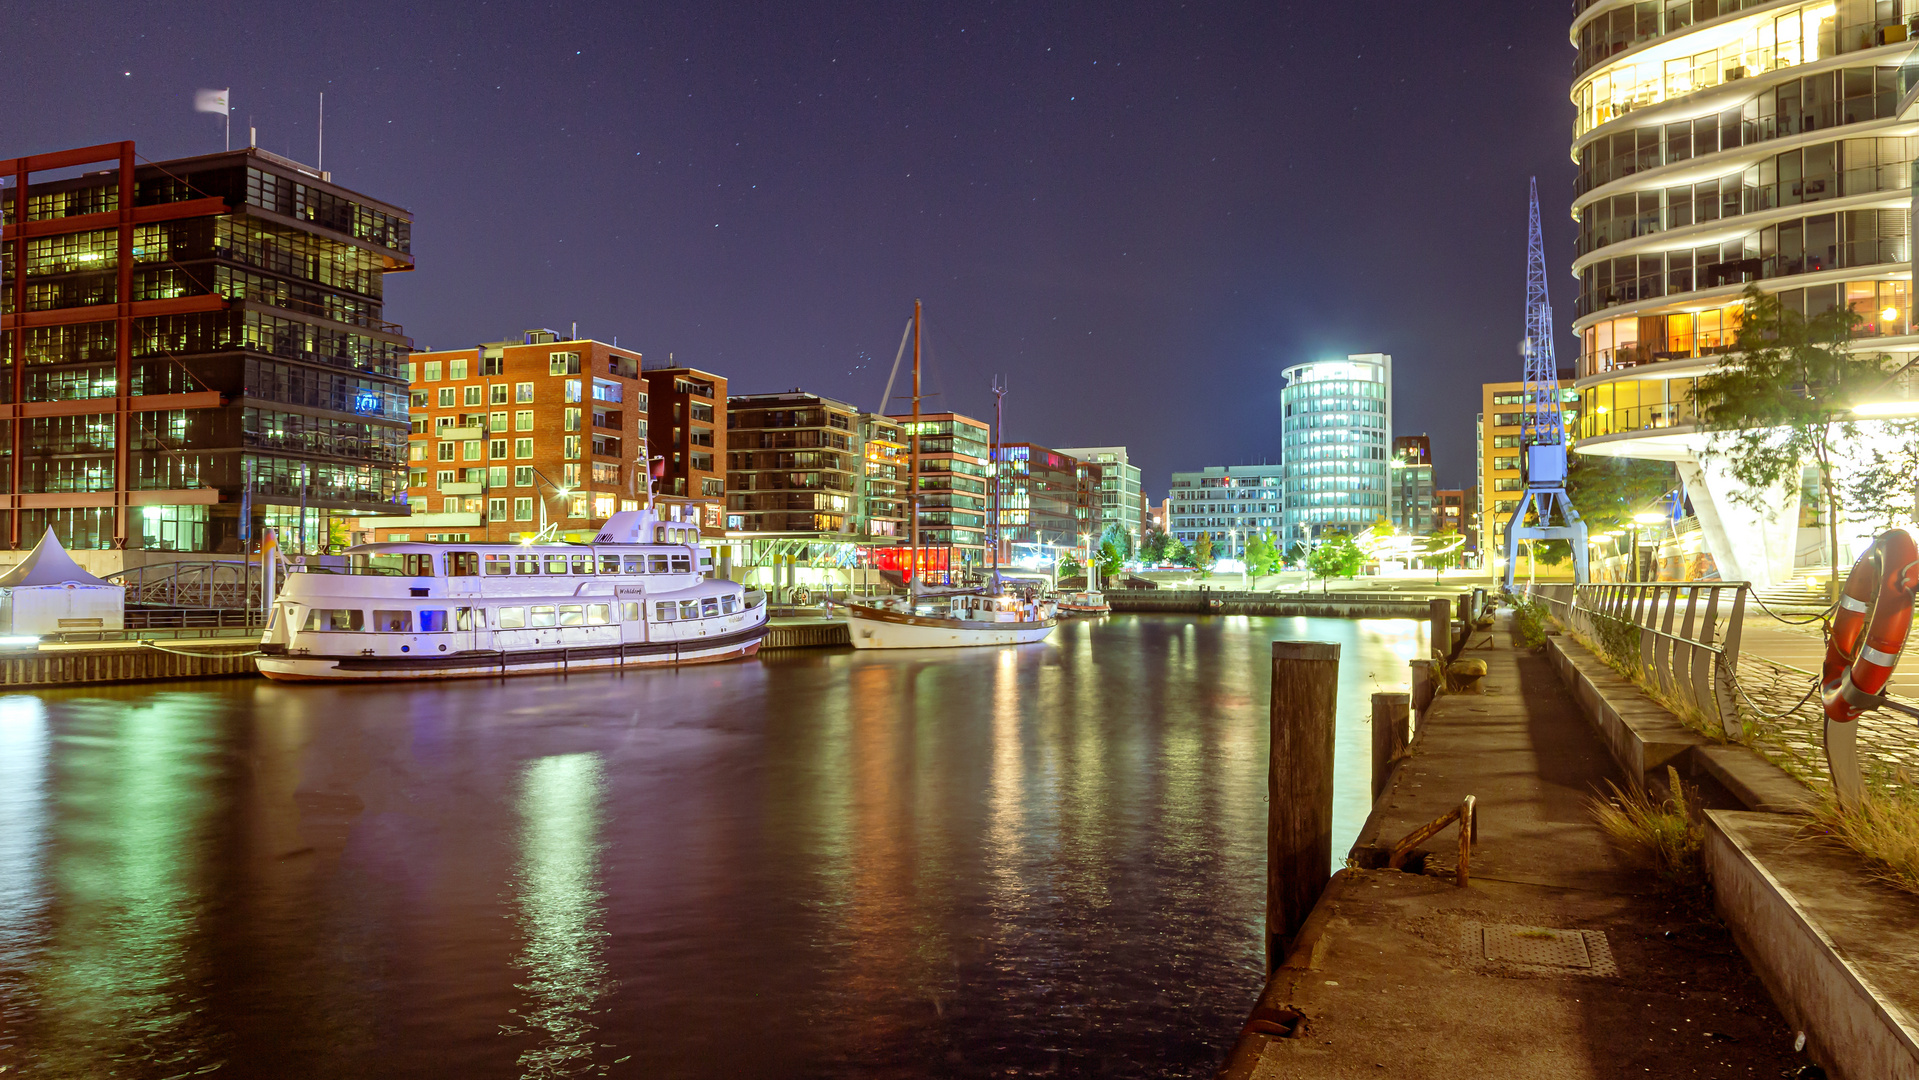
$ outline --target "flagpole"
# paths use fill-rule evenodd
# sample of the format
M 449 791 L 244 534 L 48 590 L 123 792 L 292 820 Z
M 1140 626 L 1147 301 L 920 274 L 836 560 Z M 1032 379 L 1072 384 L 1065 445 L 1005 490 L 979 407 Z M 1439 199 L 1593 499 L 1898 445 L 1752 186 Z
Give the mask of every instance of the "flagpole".
M 225 144 L 225 150 L 230 152 L 231 146 L 231 118 L 230 87 L 223 92 L 223 113 L 226 119 Z

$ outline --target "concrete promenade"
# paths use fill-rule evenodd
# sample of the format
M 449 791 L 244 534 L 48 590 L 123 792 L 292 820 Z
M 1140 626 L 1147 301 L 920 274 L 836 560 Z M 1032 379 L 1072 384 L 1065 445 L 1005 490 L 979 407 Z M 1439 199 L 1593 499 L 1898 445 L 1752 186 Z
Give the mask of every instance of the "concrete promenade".
M 1661 891 L 1650 870 L 1624 854 L 1592 821 L 1585 799 L 1609 781 L 1626 782 L 1545 658 L 1511 649 L 1502 628 L 1491 648 L 1465 654 L 1488 661 L 1486 694 L 1440 696 L 1428 712 L 1354 849 L 1391 844 L 1474 795 L 1480 827 L 1467 888 L 1453 885 L 1457 833 L 1450 828 L 1426 844 L 1428 874 L 1350 869 L 1340 871 L 1260 1001 L 1269 1016 L 1294 1008 L 1306 1016 L 1294 1037 L 1243 1036 L 1222 1076 L 1235 1078 L 1402 1077 L 1775 1077 L 1806 1062 L 1791 1050 L 1793 1035 L 1725 931 L 1697 903 Z
M 1816 621 L 1807 624 L 1786 622 L 1763 612 L 1747 615 L 1742 625 L 1741 651 L 1816 674 L 1820 671 L 1826 648 L 1821 623 Z M 1919 699 L 1919 634 L 1914 634 L 1907 643 L 1889 686 L 1890 693 L 1909 700 Z

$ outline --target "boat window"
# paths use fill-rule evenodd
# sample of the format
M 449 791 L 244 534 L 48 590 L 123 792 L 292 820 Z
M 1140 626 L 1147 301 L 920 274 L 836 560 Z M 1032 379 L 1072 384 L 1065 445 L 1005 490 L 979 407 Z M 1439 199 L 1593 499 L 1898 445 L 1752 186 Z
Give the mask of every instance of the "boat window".
M 455 630 L 460 631 L 471 631 L 474 627 L 472 613 L 474 609 L 463 607 L 455 610 Z M 482 613 L 482 623 L 485 621 Z
M 591 625 L 604 625 L 611 623 L 610 612 L 610 606 L 606 604 L 588 604 L 586 608 L 586 624 Z
M 512 555 L 507 553 L 488 553 L 485 560 L 485 574 L 489 576 L 498 576 L 509 575 L 512 571 Z
M 628 574 L 645 574 L 645 557 L 640 555 L 627 555 L 623 557 L 624 567 L 624 572 Z
M 599 557 L 599 573 L 604 574 L 620 574 L 620 557 L 616 554 L 609 554 L 601 553 Z
M 430 577 L 435 576 L 433 555 L 429 553 L 410 553 L 403 556 L 406 576 L 418 576 Z
M 663 525 L 656 525 L 655 530 L 655 542 L 660 543 L 668 543 L 668 529 Z
M 583 625 L 584 621 L 582 605 L 561 605 L 558 609 L 558 621 L 560 626 L 574 626 Z
M 668 557 L 664 554 L 653 554 L 648 556 L 650 573 L 668 573 Z
M 412 614 L 410 610 L 377 610 L 373 612 L 375 632 L 411 632 Z
M 303 629 L 309 631 L 361 631 L 364 627 L 364 612 L 356 609 L 316 609 L 309 609 L 307 620 Z
M 552 605 L 537 605 L 529 608 L 528 625 L 535 627 L 550 627 L 556 625 L 556 608 Z
M 514 557 L 515 563 L 515 573 L 521 575 L 535 575 L 539 573 L 539 557 L 535 554 L 525 554 L 515 553 Z
M 421 632 L 428 633 L 446 632 L 447 628 L 447 612 L 443 610 L 421 610 L 419 614 Z M 466 609 L 460 609 L 463 615 Z
M 659 622 L 673 621 L 675 617 L 675 604 L 670 601 L 661 601 L 656 603 L 655 610 L 655 620 Z
M 479 574 L 479 553 L 468 551 L 447 552 L 446 559 L 446 571 L 448 576 L 473 576 Z
M 360 556 L 353 556 L 352 571 L 357 574 L 402 576 L 408 573 L 408 557 L 398 554 L 383 553 Z
M 526 624 L 524 607 L 504 607 L 497 610 L 498 614 L 498 624 L 501 629 L 523 628 Z
M 700 614 L 700 605 L 698 600 L 692 599 L 679 600 L 679 614 L 681 619 L 697 619 Z
M 682 573 L 691 571 L 691 562 L 690 555 L 682 553 L 676 553 L 671 556 L 672 571 Z
M 714 597 L 706 597 L 701 600 L 702 615 L 708 617 L 717 616 L 720 612 L 718 598 Z
M 550 553 L 545 556 L 545 573 L 553 575 L 567 575 L 567 556 L 563 553 Z
M 640 622 L 642 605 L 638 602 L 623 602 L 620 606 L 622 620 L 628 622 Z
M 736 608 L 735 596 L 727 595 L 721 598 L 721 608 L 723 612 L 729 614 L 734 612 Z
M 576 575 L 592 575 L 595 571 L 595 556 L 589 552 L 573 554 L 571 558 L 572 568 L 572 573 Z

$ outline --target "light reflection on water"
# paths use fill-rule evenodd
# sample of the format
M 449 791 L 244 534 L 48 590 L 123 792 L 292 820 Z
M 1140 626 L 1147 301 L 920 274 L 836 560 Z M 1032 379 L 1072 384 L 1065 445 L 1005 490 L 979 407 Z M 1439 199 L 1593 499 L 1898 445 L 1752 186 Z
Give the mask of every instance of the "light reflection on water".
M 1422 653 L 1419 623 L 1120 617 L 1063 626 L 1048 643 L 1016 649 L 920 653 L 786 652 L 743 664 L 570 679 L 348 687 L 222 681 L 0 698 L 0 1064 L 33 1075 L 167 1076 L 220 1065 L 220 1076 L 1210 1076 L 1259 984 L 1270 640 L 1309 637 L 1343 644 L 1335 850 L 1346 847 L 1366 813 L 1368 693 L 1404 687 L 1405 660 Z

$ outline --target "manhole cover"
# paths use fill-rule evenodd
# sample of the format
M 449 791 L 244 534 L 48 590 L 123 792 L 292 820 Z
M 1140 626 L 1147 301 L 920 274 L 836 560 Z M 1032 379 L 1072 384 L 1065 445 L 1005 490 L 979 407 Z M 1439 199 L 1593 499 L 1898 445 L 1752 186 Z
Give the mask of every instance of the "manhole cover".
M 1521 969 L 1543 973 L 1613 976 L 1618 974 L 1603 931 L 1503 925 L 1467 924 L 1464 937 L 1469 959 L 1474 965 Z

